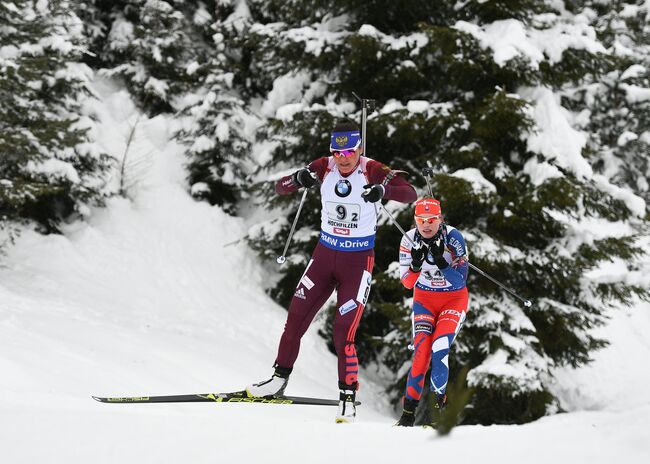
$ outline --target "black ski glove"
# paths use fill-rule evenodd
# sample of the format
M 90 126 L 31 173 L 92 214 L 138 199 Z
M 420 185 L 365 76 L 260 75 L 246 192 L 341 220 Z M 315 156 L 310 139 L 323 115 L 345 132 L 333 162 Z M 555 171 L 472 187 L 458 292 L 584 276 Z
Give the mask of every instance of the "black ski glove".
M 379 184 L 365 184 L 364 187 L 364 191 L 361 195 L 365 202 L 370 202 L 374 203 L 381 200 L 385 193 L 385 189 L 383 185 Z
M 302 168 L 294 173 L 292 177 L 293 182 L 301 187 L 310 188 L 315 185 L 317 181 L 316 178 L 310 170 L 306 168 Z
M 440 270 L 447 268 L 449 265 L 443 255 L 445 250 L 444 238 L 439 234 L 428 242 L 431 255 L 432 255 L 434 263 Z
M 411 272 L 420 272 L 423 263 L 427 252 L 427 248 L 420 243 L 415 246 L 411 248 L 411 255 L 412 261 L 410 266 Z

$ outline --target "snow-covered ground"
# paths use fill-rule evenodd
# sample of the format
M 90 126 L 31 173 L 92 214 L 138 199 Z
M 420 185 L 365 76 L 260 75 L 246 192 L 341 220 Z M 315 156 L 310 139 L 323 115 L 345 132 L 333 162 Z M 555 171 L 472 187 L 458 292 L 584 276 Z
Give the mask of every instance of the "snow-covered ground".
M 136 150 L 151 163 L 129 192 L 131 199 L 113 198 L 104 209 L 96 209 L 88 222 L 68 225 L 63 236 L 43 236 L 26 231 L 0 264 L 0 460 L 4 463 L 105 463 L 326 462 L 395 462 L 402 459 L 490 463 L 611 462 L 642 463 L 650 457 L 650 369 L 646 366 L 650 353 L 650 305 L 642 305 L 617 312 L 604 332 L 613 344 L 597 354 L 594 365 L 575 371 L 561 371 L 556 388 L 567 412 L 521 426 L 459 426 L 445 439 L 430 430 L 392 428 L 395 418 L 377 386 L 365 381 L 356 424 L 334 424 L 335 408 L 244 404 L 100 404 L 90 396 L 129 396 L 235 390 L 269 375 L 286 313 L 262 291 L 268 276 L 244 245 L 223 246 L 246 234 L 249 225 L 206 204 L 194 201 L 186 192 L 180 147 L 168 139 L 172 128 L 164 118 L 139 119 L 136 129 Z M 336 397 L 336 362 L 312 327 L 306 336 L 287 394 Z M 126 94 L 105 84 L 97 84 L 104 103 L 96 108 L 101 118 L 101 143 L 110 154 L 120 155 L 137 114 Z

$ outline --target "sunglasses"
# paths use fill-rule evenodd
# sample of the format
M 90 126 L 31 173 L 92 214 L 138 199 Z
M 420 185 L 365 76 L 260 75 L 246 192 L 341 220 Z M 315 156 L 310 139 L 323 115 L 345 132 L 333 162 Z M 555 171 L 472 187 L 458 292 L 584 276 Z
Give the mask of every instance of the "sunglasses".
M 424 217 L 419 216 L 415 216 L 415 222 L 420 225 L 427 224 L 432 224 L 440 219 L 440 216 Z
M 349 149 L 345 150 L 333 150 L 331 151 L 332 155 L 336 158 L 344 158 L 351 157 L 355 155 L 356 151 L 355 149 Z

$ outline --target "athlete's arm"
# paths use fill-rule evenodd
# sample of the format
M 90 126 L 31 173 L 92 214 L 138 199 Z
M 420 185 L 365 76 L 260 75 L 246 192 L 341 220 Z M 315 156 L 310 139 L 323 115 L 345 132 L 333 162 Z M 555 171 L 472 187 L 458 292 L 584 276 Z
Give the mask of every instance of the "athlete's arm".
M 410 203 L 417 200 L 417 194 L 413 186 L 405 179 L 400 175 L 396 175 L 389 180 L 384 186 L 385 192 L 383 198 L 388 200 L 392 200 L 404 203 Z M 369 160 L 367 166 L 368 177 L 371 184 L 383 184 L 387 174 L 390 172 L 390 168 L 379 162 L 374 160 Z
M 285 176 L 278 180 L 275 186 L 276 193 L 283 195 L 291 194 L 297 191 L 301 187 L 293 180 L 293 174 Z M 320 181 L 322 181 L 326 172 L 328 163 L 328 157 L 323 157 L 311 162 L 307 167 L 308 169 L 316 174 Z
M 460 287 L 465 286 L 468 273 L 469 264 L 468 264 L 466 243 L 461 233 L 458 230 L 454 229 L 448 232 L 446 243 L 446 249 L 450 252 L 452 259 L 451 265 L 445 268 L 440 270 L 444 276 L 453 286 Z
M 400 275 L 400 280 L 405 288 L 412 289 L 415 285 L 420 275 L 420 272 L 414 272 L 411 268 L 412 259 L 411 254 L 411 245 L 406 237 L 402 237 L 399 253 Z

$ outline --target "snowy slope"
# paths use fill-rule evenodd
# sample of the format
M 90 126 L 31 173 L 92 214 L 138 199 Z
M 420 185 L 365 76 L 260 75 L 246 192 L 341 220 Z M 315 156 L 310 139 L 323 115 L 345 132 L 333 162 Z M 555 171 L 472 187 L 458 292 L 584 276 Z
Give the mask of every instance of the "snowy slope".
M 120 157 L 129 131 L 137 119 L 135 153 L 149 158 L 151 163 L 130 192 L 131 200 L 116 198 L 94 212 L 88 223 L 68 225 L 64 236 L 43 236 L 26 231 L 0 266 L 0 454 L 3 463 L 51 463 L 294 462 L 335 462 L 343 460 L 390 462 L 406 458 L 510 463 L 556 461 L 558 457 L 575 462 L 603 463 L 622 458 L 629 463 L 645 462 L 650 452 L 650 405 L 646 392 L 650 377 L 646 364 L 650 351 L 646 335 L 650 327 L 649 305 L 616 314 L 608 331 L 613 346 L 597 354 L 595 365 L 577 372 L 564 371 L 557 388 L 569 413 L 553 416 L 525 426 L 460 426 L 444 439 L 425 429 L 402 430 L 391 427 L 395 419 L 376 385 L 366 382 L 359 398 L 363 402 L 355 425 L 334 425 L 335 408 L 267 405 L 207 404 L 117 405 L 96 403 L 89 396 L 149 395 L 234 390 L 269 375 L 286 313 L 261 290 L 269 277 L 243 245 L 223 246 L 246 234 L 248 225 L 188 196 L 183 179 L 181 148 L 169 140 L 171 128 L 165 118 L 141 119 L 125 93 L 105 83 L 96 84 L 104 102 L 95 108 L 101 119 L 101 144 L 110 153 Z M 306 336 L 287 394 L 336 397 L 336 362 L 312 327 Z

